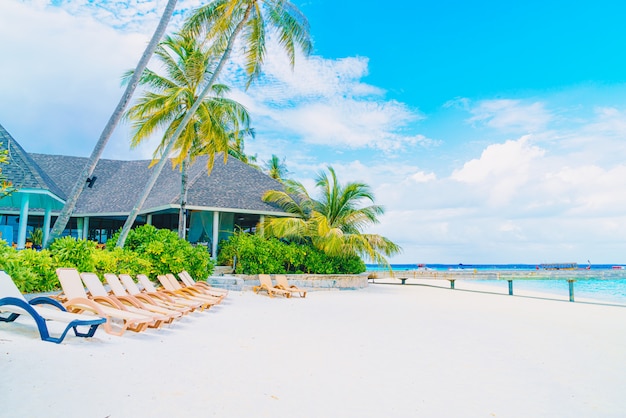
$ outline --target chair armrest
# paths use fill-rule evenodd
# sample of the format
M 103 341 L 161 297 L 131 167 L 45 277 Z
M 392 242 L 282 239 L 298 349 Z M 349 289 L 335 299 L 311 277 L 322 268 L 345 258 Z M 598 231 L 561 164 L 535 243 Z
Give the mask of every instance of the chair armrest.
M 63 311 L 67 311 L 67 309 L 57 300 L 48 297 L 44 297 L 43 296 L 39 297 L 36 297 L 29 301 L 29 304 L 34 305 L 51 305 Z

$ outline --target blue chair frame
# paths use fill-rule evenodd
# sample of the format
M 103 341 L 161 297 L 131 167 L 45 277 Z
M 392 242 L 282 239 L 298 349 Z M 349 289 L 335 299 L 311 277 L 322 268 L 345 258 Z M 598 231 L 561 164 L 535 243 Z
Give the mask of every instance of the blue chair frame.
M 31 305 L 51 305 L 64 312 L 68 312 L 61 303 L 53 299 L 46 297 L 36 297 L 27 303 L 21 299 L 13 297 L 0 298 L 0 306 L 6 305 L 19 307 L 26 311 L 34 320 L 36 324 L 42 340 L 59 344 L 61 343 L 70 329 L 73 329 L 74 333 L 77 337 L 92 337 L 95 333 L 99 325 L 106 322 L 106 318 L 82 319 L 76 319 L 68 323 L 62 334 L 58 337 L 52 337 L 49 332 L 45 318 L 40 315 Z M 17 313 L 11 313 L 6 317 L 0 316 L 0 321 L 5 322 L 13 322 L 21 315 Z M 88 332 L 81 332 L 76 328 L 80 326 L 89 326 Z

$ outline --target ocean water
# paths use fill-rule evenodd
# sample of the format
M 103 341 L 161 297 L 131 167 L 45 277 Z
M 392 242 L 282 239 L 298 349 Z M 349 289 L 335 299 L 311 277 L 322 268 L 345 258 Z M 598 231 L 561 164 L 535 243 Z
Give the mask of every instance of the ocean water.
M 590 273 L 598 272 L 597 278 L 592 273 L 590 278 L 576 280 L 574 284 L 574 298 L 578 301 L 594 301 L 613 304 L 626 305 L 626 272 L 623 278 L 601 278 L 603 273 L 616 272 L 612 267 L 620 264 L 611 264 L 609 265 L 590 265 Z M 525 279 L 525 280 L 513 280 L 513 293 L 536 292 L 561 298 L 569 296 L 569 285 L 567 281 L 554 279 L 538 280 Z M 426 267 L 435 271 L 460 270 L 494 272 L 537 271 L 537 265 L 521 264 L 427 264 Z M 490 286 L 501 290 L 503 294 L 508 292 L 508 282 L 503 280 L 472 280 Z M 417 270 L 417 264 L 392 264 L 393 271 Z M 379 271 L 384 269 L 376 265 L 366 265 L 368 271 Z M 586 268 L 586 265 L 579 265 L 580 268 Z

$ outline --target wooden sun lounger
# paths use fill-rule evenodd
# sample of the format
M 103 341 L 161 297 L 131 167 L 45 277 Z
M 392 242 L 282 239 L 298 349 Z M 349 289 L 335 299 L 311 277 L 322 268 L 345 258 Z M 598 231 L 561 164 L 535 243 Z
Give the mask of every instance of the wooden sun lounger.
M 130 275 L 126 274 L 120 274 L 118 277 L 126 290 L 129 294 L 141 300 L 148 300 L 152 303 L 159 306 L 181 312 L 181 313 L 186 314 L 193 311 L 201 306 L 194 304 L 186 304 L 179 301 L 178 302 L 169 296 L 158 292 L 153 292 L 141 291 Z
M 125 289 L 117 275 L 110 273 L 105 273 L 104 276 L 114 296 L 121 300 L 129 300 L 136 306 L 142 309 L 169 317 L 173 320 L 183 316 L 183 312 L 167 308 L 157 305 L 147 296 L 141 296 L 137 297 L 130 294 Z
M 171 323 L 173 319 L 165 315 L 155 313 L 140 307 L 134 303 L 131 299 L 124 297 L 119 298 L 109 294 L 102 283 L 99 278 L 95 273 L 84 272 L 80 274 L 81 278 L 87 289 L 91 298 L 96 297 L 103 298 L 107 298 L 117 305 L 119 309 L 125 310 L 151 318 L 153 322 L 147 327 L 152 328 L 160 328 L 165 323 Z
M 274 277 L 276 281 L 276 287 L 291 292 L 292 295 L 298 293 L 300 297 L 306 297 L 307 291 L 298 287 L 294 285 L 289 285 L 286 275 L 275 275 Z
M 224 296 L 228 295 L 228 290 L 215 287 L 210 285 L 205 281 L 195 281 L 192 277 L 187 271 L 184 270 L 178 274 L 180 278 L 185 285 L 189 287 L 193 287 L 194 286 L 203 288 L 210 291 L 219 296 L 223 295 Z
M 291 292 L 274 286 L 272 283 L 270 275 L 264 274 L 258 274 L 260 285 L 253 287 L 253 292 L 258 293 L 263 290 L 267 292 L 270 297 L 274 297 L 276 295 L 280 295 L 289 298 L 291 297 Z
M 217 301 L 216 303 L 220 303 L 225 297 L 227 293 L 221 292 L 217 292 L 210 288 L 207 283 L 202 284 L 194 282 L 189 276 L 179 273 L 180 281 L 176 279 L 176 278 L 173 274 L 169 275 L 170 281 L 174 283 L 175 286 L 179 286 L 181 288 L 191 289 L 201 295 L 205 295 L 209 296 Z
M 0 312 L 10 313 L 7 317 L 0 316 L 0 322 L 13 322 L 21 315 L 29 315 L 35 322 L 42 340 L 59 344 L 63 341 L 70 328 L 77 337 L 92 337 L 100 325 L 106 323 L 106 318 L 89 315 L 85 315 L 68 312 L 58 301 L 45 297 L 37 297 L 28 302 L 23 296 L 9 275 L 5 272 L 0 270 Z M 46 321 L 62 323 L 66 325 L 64 330 L 58 338 L 51 336 Z M 78 327 L 88 327 L 86 332 L 79 331 Z
M 206 301 L 196 300 L 193 299 L 188 295 L 184 293 L 180 294 L 176 292 L 169 291 L 163 288 L 157 289 L 147 276 L 138 273 L 137 277 L 139 281 L 148 293 L 156 293 L 161 294 L 167 296 L 178 303 L 186 304 L 187 306 L 191 306 L 198 307 L 202 310 L 210 308 L 212 304 Z
M 95 296 L 91 299 L 89 299 L 85 290 L 78 271 L 72 268 L 58 268 L 56 272 L 66 299 L 63 306 L 70 311 L 80 313 L 87 311 L 108 319 L 103 325 L 106 333 L 120 336 L 127 330 L 138 332 L 144 331 L 148 326 L 154 322 L 153 319 L 145 315 L 133 313 L 118 307 L 118 303 L 112 302 L 110 298 L 103 298 Z
M 211 295 L 204 294 L 197 289 L 189 288 L 181 286 L 173 274 L 170 273 L 165 275 L 158 275 L 157 278 L 162 285 L 166 290 L 174 292 L 178 294 L 184 294 L 189 296 L 193 300 L 197 300 L 206 301 L 212 305 L 216 305 L 222 300 Z

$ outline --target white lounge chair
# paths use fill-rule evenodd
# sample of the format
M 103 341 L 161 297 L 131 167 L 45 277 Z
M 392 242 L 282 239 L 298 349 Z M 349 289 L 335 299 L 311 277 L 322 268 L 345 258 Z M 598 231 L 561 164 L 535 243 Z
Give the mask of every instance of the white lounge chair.
M 61 343 L 71 328 L 77 337 L 92 337 L 100 325 L 106 323 L 106 318 L 89 315 L 85 315 L 68 312 L 65 307 L 55 300 L 47 297 L 37 297 L 28 302 L 23 296 L 9 275 L 5 271 L 0 271 L 0 312 L 9 313 L 6 317 L 0 315 L 0 321 L 7 322 L 12 322 L 21 315 L 29 315 L 36 323 L 41 339 L 48 342 Z M 51 337 L 46 321 L 53 321 L 67 325 L 59 337 Z M 79 331 L 78 327 L 88 327 L 86 332 Z

